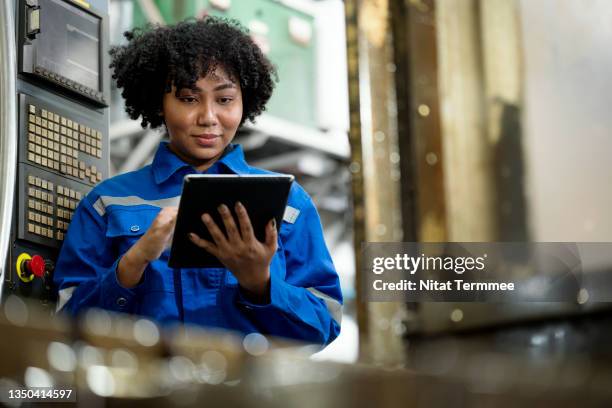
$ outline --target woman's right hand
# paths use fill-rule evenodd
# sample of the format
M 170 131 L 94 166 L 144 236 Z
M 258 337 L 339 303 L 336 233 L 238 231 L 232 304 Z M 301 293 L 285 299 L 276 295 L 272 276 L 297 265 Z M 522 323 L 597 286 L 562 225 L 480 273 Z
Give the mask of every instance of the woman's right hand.
M 122 257 L 117 268 L 117 277 L 122 286 L 129 288 L 136 286 L 140 281 L 146 267 L 151 262 L 159 258 L 166 248 L 170 246 L 176 223 L 178 207 L 168 207 L 162 209 L 158 214 L 149 228 L 145 233 Z
M 158 214 L 145 234 L 131 247 L 140 252 L 141 258 L 148 263 L 159 258 L 166 248 L 170 246 L 176 223 L 178 207 L 168 207 L 162 209 Z

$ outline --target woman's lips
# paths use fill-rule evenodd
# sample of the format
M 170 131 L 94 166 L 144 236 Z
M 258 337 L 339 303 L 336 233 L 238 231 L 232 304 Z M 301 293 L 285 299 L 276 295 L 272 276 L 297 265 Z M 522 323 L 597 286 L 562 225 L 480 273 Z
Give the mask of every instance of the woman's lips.
M 216 141 L 220 136 L 212 134 L 201 134 L 203 135 L 198 135 L 194 136 L 197 144 L 203 147 L 210 147 L 214 145 Z

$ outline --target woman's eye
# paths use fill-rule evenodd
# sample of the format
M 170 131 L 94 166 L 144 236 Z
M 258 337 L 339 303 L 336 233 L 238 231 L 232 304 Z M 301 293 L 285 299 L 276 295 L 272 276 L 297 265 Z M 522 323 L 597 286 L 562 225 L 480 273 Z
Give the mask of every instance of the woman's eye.
M 179 99 L 182 101 L 188 103 L 192 103 L 197 102 L 197 99 L 194 97 L 188 96 L 184 96 Z
M 225 98 L 219 98 L 219 103 L 221 103 L 223 105 L 228 104 L 234 99 L 227 97 L 223 97 Z

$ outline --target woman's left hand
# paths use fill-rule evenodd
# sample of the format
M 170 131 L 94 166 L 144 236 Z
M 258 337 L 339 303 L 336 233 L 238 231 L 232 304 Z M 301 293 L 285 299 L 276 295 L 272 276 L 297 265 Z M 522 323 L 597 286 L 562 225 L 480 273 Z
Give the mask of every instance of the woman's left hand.
M 235 206 L 235 210 L 239 223 L 238 228 L 229 209 L 226 205 L 221 205 L 218 209 L 224 224 L 227 236 L 219 228 L 209 214 L 203 214 L 202 219 L 213 239 L 214 243 L 208 241 L 201 238 L 194 233 L 189 234 L 190 239 L 198 246 L 204 249 L 219 259 L 234 275 L 242 288 L 259 297 L 267 297 L 269 292 L 270 268 L 270 263 L 277 249 L 277 231 L 274 218 L 266 225 L 266 237 L 265 242 L 261 242 L 256 238 L 246 208 L 238 201 Z

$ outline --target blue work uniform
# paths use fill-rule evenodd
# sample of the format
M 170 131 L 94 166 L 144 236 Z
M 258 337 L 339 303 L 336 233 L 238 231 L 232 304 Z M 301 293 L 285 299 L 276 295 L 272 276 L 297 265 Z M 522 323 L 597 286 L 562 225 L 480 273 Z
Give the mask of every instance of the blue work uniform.
M 184 176 L 198 172 L 175 155 L 164 140 L 160 144 L 152 163 L 139 170 L 113 177 L 97 185 L 79 204 L 72 219 L 55 268 L 54 280 L 59 292 L 59 308 L 73 315 L 91 307 L 146 316 L 160 323 L 181 322 L 240 331 L 245 334 L 254 332 L 291 338 L 318 344 L 329 344 L 340 332 L 342 297 L 339 279 L 324 240 L 319 215 L 310 197 L 298 183 L 293 183 L 278 237 L 278 249 L 270 264 L 270 295 L 268 304 L 256 304 L 247 300 L 232 273 L 224 268 L 193 268 L 173 269 L 168 266 L 169 250 L 147 266 L 141 282 L 134 288 L 125 288 L 117 281 L 116 272 L 119 259 L 147 230 L 162 207 L 178 206 Z M 249 166 L 239 145 L 229 145 L 223 156 L 207 170 L 205 174 L 270 174 L 270 172 Z

